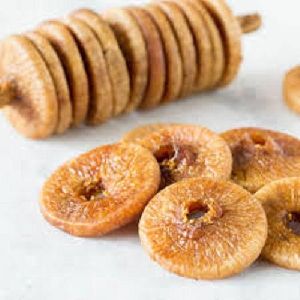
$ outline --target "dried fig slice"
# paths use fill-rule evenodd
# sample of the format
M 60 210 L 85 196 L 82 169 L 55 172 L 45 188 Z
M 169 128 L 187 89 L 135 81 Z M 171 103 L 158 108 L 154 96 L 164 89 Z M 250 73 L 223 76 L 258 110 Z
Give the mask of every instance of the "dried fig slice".
M 51 20 L 53 21 L 48 21 L 40 25 L 37 30 L 40 34 L 47 38 L 58 54 L 63 65 L 68 82 L 73 106 L 73 125 L 78 125 L 84 121 L 87 115 L 89 100 L 89 92 L 87 75 L 85 69 L 82 58 L 73 36 L 67 27 L 59 21 Z
M 95 35 L 88 25 L 80 20 L 73 17 L 69 17 L 63 20 L 72 33 L 79 48 L 84 62 L 89 82 L 90 100 L 87 118 L 87 122 L 91 125 L 96 125 L 102 123 L 111 117 L 113 113 L 113 92 L 102 48 Z
M 125 134 L 122 139 L 123 142 L 130 142 L 134 143 L 139 141 L 140 140 L 146 138 L 144 137 L 152 133 L 160 130 L 167 127 L 174 125 L 177 125 L 174 123 L 155 123 L 153 124 L 148 124 L 137 127 Z
M 196 0 L 203 4 L 209 12 L 213 18 L 222 36 L 225 47 L 225 51 L 226 67 L 220 85 L 223 86 L 228 84 L 234 80 L 237 75 L 241 62 L 242 58 L 241 43 L 241 37 L 242 33 L 239 21 L 237 19 L 234 15 L 229 7 L 224 0 Z
M 58 123 L 56 129 L 56 133 L 62 133 L 66 131 L 70 126 L 72 122 L 72 108 L 69 89 L 66 77 L 60 60 L 56 52 L 47 39 L 40 34 L 35 32 L 30 32 L 25 35 L 32 41 L 32 42 L 38 50 L 43 58 L 52 77 L 55 86 L 58 102 Z
M 197 65 L 196 50 L 194 45 L 193 36 L 188 24 L 187 20 L 184 14 L 180 9 L 175 3 L 167 2 L 157 2 L 156 4 L 159 6 L 167 17 L 175 33 L 176 38 L 179 46 L 181 57 L 183 65 L 183 80 L 182 87 L 180 95 L 185 96 L 192 93 L 197 74 Z
M 264 245 L 267 235 L 267 220 L 261 204 L 253 198 L 251 194 L 239 186 L 231 182 L 205 178 L 191 178 L 176 183 L 159 192 L 147 205 L 142 215 L 139 225 L 139 234 L 143 247 L 153 260 L 160 264 L 163 268 L 182 276 L 197 279 L 219 279 L 240 273 L 257 259 Z
M 230 150 L 225 141 L 215 133 L 204 127 L 192 125 L 170 125 L 152 133 L 135 142 L 151 151 L 156 158 L 160 166 L 161 172 L 161 188 L 185 178 L 196 177 L 205 177 L 221 179 L 228 179 L 231 173 L 232 163 Z
M 300 176 L 300 140 L 286 134 L 274 131 L 257 128 L 241 128 L 227 131 L 221 135 L 228 144 L 231 149 L 233 160 L 233 164 L 232 179 L 239 184 L 251 192 L 255 192 L 266 184 L 277 179 L 288 177 L 295 177 Z
M 90 237 L 103 235 L 130 222 L 140 214 L 147 203 L 156 192 L 159 186 L 160 176 L 159 166 L 151 153 L 147 150 L 137 145 L 124 143 L 99 147 L 67 163 L 58 169 L 47 181 L 42 190 L 40 202 L 41 210 L 45 218 L 53 225 L 73 235 L 85 237 Z
M 165 92 L 162 101 L 165 102 L 169 102 L 174 100 L 178 98 L 181 90 L 183 79 L 183 70 L 182 63 L 179 46 L 176 40 L 175 34 L 167 17 L 157 5 L 151 4 L 145 7 L 145 9 L 149 14 L 155 23 L 160 33 L 164 50 L 166 62 L 166 75 Z
M 212 50 L 213 61 L 211 78 L 210 87 L 211 88 L 215 87 L 220 81 L 224 73 L 225 67 L 224 47 L 221 35 L 213 19 L 203 4 L 199 1 L 189 0 L 185 0 L 192 4 L 195 10 L 197 10 L 202 17 L 204 22 L 204 25 L 207 29 L 212 47 L 211 52 Z
M 212 50 L 212 46 L 206 24 L 200 12 L 195 7 L 192 3 L 186 1 L 178 0 L 170 0 L 177 4 L 185 15 L 192 32 L 194 39 L 194 45 L 196 50 L 197 56 L 197 62 L 198 70 L 196 80 L 194 84 L 195 91 L 201 91 L 208 88 L 211 84 L 212 72 L 213 59 Z
M 117 40 L 112 30 L 100 15 L 93 11 L 88 9 L 81 9 L 75 12 L 71 15 L 81 20 L 86 23 L 95 34 L 102 47 L 110 79 L 112 86 L 114 98 L 114 115 L 118 115 L 124 111 L 129 101 L 130 91 L 130 82 L 129 75 L 125 59 L 118 44 Z
M 148 56 L 148 72 L 149 70 L 148 79 L 148 83 L 143 100 L 140 107 L 145 108 L 151 108 L 156 106 L 160 103 L 164 93 L 166 78 L 166 61 L 162 41 L 158 29 L 156 25 L 152 20 L 150 16 L 146 13 L 144 9 L 136 7 L 132 7 L 127 9 L 133 16 L 139 25 L 144 37 L 146 43 L 146 47 Z
M 284 79 L 283 88 L 283 92 L 285 101 L 289 108 L 298 113 L 300 113 L 300 67 L 298 66 L 289 71 L 286 75 Z
M 148 65 L 146 45 L 141 31 L 136 21 L 127 10 L 123 8 L 113 9 L 104 12 L 103 16 L 114 32 L 120 47 L 126 60 L 129 71 L 131 88 L 131 94 L 129 103 L 125 111 L 129 112 L 137 108 L 141 103 L 144 96 L 148 80 Z
M 56 91 L 53 81 L 45 62 L 40 54 L 30 40 L 23 36 L 14 35 L 9 37 L 1 42 L 0 49 L 0 71 L 2 78 L 0 84 L 0 107 L 4 107 L 5 114 L 12 125 L 16 130 L 28 138 L 37 139 L 45 138 L 53 134 L 57 125 L 58 115 L 58 107 Z
M 268 221 L 268 235 L 267 240 L 262 252 L 263 257 L 280 266 L 291 269 L 300 270 L 300 178 L 285 178 L 270 183 L 266 185 L 255 194 L 255 196 L 262 204 L 266 213 Z

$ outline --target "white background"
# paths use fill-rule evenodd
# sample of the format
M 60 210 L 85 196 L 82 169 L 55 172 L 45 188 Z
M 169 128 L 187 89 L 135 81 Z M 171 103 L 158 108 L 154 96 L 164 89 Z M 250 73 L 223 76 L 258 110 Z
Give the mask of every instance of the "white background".
M 95 128 L 83 128 L 70 131 L 65 135 L 40 142 L 26 140 L 15 132 L 1 115 L 0 122 L 0 299 L 51 300 L 122 299 L 207 299 L 237 300 L 242 299 L 279 299 L 300 300 L 300 274 L 275 267 L 261 261 L 239 276 L 221 281 L 208 282 L 184 279 L 168 273 L 150 261 L 139 245 L 136 225 L 131 225 L 105 237 L 97 239 L 83 239 L 75 238 L 57 230 L 46 223 L 39 212 L 38 199 L 40 188 L 47 176 L 60 164 L 72 157 L 95 146 L 116 141 L 129 129 L 143 123 L 161 121 L 191 122 L 207 126 L 217 131 L 222 131 L 232 127 L 251 125 L 277 129 L 300 136 L 300 117 L 289 111 L 282 102 L 281 90 L 282 80 L 285 71 L 300 62 L 300 39 L 299 0 L 254 0 L 250 1 L 230 0 L 231 4 L 236 13 L 258 10 L 264 16 L 264 27 L 260 32 L 244 37 L 244 62 L 238 79 L 228 88 L 212 93 L 202 95 L 148 112 L 136 113 L 113 120 L 102 126 Z M 1 0 L 0 21 L 0 33 L 1 37 L 14 32 L 20 32 L 29 29 L 46 18 L 61 16 L 73 9 L 85 6 L 101 9 L 127 3 L 138 3 L 143 1 L 95 1 L 63 0 L 39 1 Z

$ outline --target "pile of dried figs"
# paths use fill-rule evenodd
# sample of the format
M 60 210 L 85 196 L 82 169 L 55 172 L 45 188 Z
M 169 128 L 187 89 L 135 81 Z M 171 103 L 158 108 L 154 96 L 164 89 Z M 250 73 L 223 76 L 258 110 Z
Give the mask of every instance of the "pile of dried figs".
M 100 124 L 113 117 L 140 108 L 151 108 L 194 93 L 226 85 L 235 79 L 242 59 L 241 38 L 242 33 L 251 32 L 260 26 L 260 16 L 254 15 L 236 18 L 224 0 L 164 0 L 151 3 L 142 7 L 127 7 L 113 9 L 99 13 L 86 9 L 75 11 L 65 18 L 44 22 L 32 31 L 24 34 L 11 36 L 0 43 L 0 105 L 11 123 L 20 133 L 29 138 L 40 139 L 61 133 L 84 122 L 90 125 Z
M 45 218 L 53 225 L 73 235 L 84 237 L 101 236 L 130 222 L 139 218 L 139 235 L 143 246 L 149 256 L 167 270 L 183 276 L 198 279 L 219 279 L 239 273 L 252 264 L 260 255 L 279 266 L 300 270 L 300 140 L 287 134 L 256 128 L 244 128 L 229 130 L 219 135 L 206 128 L 197 125 L 175 124 L 153 124 L 137 128 L 130 132 L 117 144 L 101 146 L 70 161 L 59 168 L 46 182 L 42 190 L 40 201 L 41 210 Z

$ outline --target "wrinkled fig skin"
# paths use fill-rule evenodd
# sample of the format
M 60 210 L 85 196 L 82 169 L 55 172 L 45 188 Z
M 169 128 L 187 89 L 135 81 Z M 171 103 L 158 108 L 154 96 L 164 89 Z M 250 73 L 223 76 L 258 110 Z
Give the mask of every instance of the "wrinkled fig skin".
M 266 184 L 275 180 L 286 177 L 294 177 L 300 176 L 300 140 L 287 134 L 258 128 L 241 128 L 227 131 L 221 135 L 228 144 L 231 150 L 233 158 L 233 163 L 232 180 L 245 188 L 250 192 L 254 193 Z
M 167 187 L 159 193 L 149 202 L 142 215 L 139 225 L 139 234 L 143 247 L 150 257 L 164 268 L 181 276 L 197 279 L 220 279 L 240 273 L 254 262 L 260 254 L 267 236 L 267 220 L 263 209 L 260 203 L 254 199 L 252 195 L 238 185 L 227 181 L 204 178 L 193 178 L 183 180 Z
M 268 237 L 262 252 L 262 255 L 271 262 L 285 268 L 298 270 L 300 271 L 300 177 L 295 177 L 293 178 L 287 178 L 274 181 L 266 185 L 255 194 L 255 198 L 261 202 L 265 210 L 268 221 Z
M 132 221 L 140 214 L 149 200 L 154 196 L 158 189 L 160 181 L 160 172 L 158 164 L 152 154 L 147 150 L 137 145 L 124 143 L 99 147 L 70 161 L 58 169 L 47 181 L 43 187 L 40 202 L 41 210 L 45 218 L 53 225 L 73 235 L 84 237 L 101 236 Z

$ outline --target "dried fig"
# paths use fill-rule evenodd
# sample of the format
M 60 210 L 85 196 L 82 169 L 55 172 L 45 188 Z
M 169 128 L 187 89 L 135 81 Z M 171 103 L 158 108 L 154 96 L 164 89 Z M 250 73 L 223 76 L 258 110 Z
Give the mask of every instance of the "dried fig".
M 61 62 L 55 50 L 51 45 L 49 41 L 40 34 L 36 32 L 30 32 L 26 34 L 41 54 L 43 58 L 52 77 L 55 87 L 57 96 L 58 104 L 58 123 L 56 129 L 56 133 L 62 133 L 66 131 L 70 126 L 72 122 L 72 108 L 69 89 L 66 76 Z
M 226 141 L 231 149 L 233 158 L 233 164 L 232 179 L 239 184 L 251 192 L 255 192 L 264 185 L 279 178 L 300 176 L 300 141 L 296 138 L 283 133 L 257 128 L 241 128 L 227 131 L 221 135 Z
M 209 12 L 213 18 L 222 36 L 225 47 L 225 51 L 226 67 L 220 85 L 223 86 L 228 84 L 234 80 L 237 74 L 242 60 L 241 37 L 242 32 L 241 27 L 239 22 L 229 7 L 224 0 L 195 0 L 203 4 Z
M 159 192 L 147 205 L 142 215 L 139 225 L 139 233 L 142 245 L 151 258 L 164 268 L 179 275 L 196 279 L 219 279 L 239 273 L 252 264 L 260 254 L 267 236 L 267 220 L 261 204 L 253 198 L 251 194 L 239 186 L 231 182 L 205 178 L 191 178 L 176 183 Z
M 38 139 L 46 138 L 53 134 L 57 126 L 58 120 L 58 101 L 54 83 L 45 61 L 38 50 L 30 40 L 24 36 L 20 36 L 14 35 L 2 41 L 0 47 L 0 73 L 4 76 L 0 83 L 0 108 L 3 106 L 6 115 L 10 122 L 20 133 L 29 138 Z
M 268 235 L 267 240 L 262 252 L 263 256 L 270 261 L 280 266 L 291 269 L 300 270 L 300 177 L 295 177 L 293 178 L 287 178 L 274 181 L 266 185 L 254 195 L 262 204 L 266 212 L 268 223 Z
M 112 30 L 100 15 L 93 11 L 88 9 L 81 9 L 72 13 L 72 16 L 81 20 L 86 23 L 95 34 L 101 45 L 103 49 L 104 55 L 106 62 L 111 82 L 114 96 L 114 115 L 118 115 L 122 113 L 126 107 L 128 103 L 130 94 L 130 82 L 129 75 L 125 59 L 118 44 L 117 40 Z
M 129 103 L 125 111 L 129 112 L 137 108 L 141 103 L 147 86 L 148 78 L 148 65 L 146 45 L 140 28 L 133 16 L 124 8 L 117 9 L 112 9 L 104 12 L 103 16 L 113 30 L 126 61 L 129 70 L 131 89 L 131 94 Z
M 165 92 L 162 101 L 165 102 L 169 102 L 174 100 L 178 98 L 181 90 L 183 78 L 183 69 L 179 46 L 177 42 L 176 37 L 171 25 L 166 16 L 162 11 L 157 5 L 151 3 L 151 4 L 145 7 L 146 10 L 152 18 L 158 27 L 163 44 L 166 58 L 166 64 L 167 70 L 166 75 Z
M 89 102 L 89 96 L 88 79 L 82 58 L 77 45 L 72 34 L 66 26 L 60 22 L 55 20 L 45 22 L 38 27 L 37 31 L 46 38 L 47 38 L 58 54 L 64 68 L 68 80 L 73 108 L 73 125 L 78 125 L 84 121 L 85 121 L 87 115 Z
M 228 179 L 231 173 L 232 163 L 230 150 L 223 139 L 213 132 L 201 126 L 187 125 L 172 125 L 164 127 L 160 130 L 154 132 L 135 142 L 151 151 L 156 158 L 160 166 L 161 172 L 161 188 L 180 180 L 191 177 L 206 177 L 222 179 Z
M 289 71 L 286 75 L 284 81 L 283 88 L 284 98 L 289 108 L 298 113 L 300 113 L 300 67 L 298 66 Z
M 87 237 L 100 236 L 128 223 L 137 217 L 151 198 L 158 190 L 160 179 L 160 172 L 158 164 L 151 153 L 138 145 L 125 143 L 99 147 L 67 163 L 58 169 L 47 181 L 42 190 L 40 202 L 41 210 L 45 218 L 53 225 L 73 235 Z
M 108 119 L 113 115 L 113 93 L 106 62 L 104 56 L 102 47 L 95 35 L 88 25 L 87 25 L 82 21 L 73 17 L 67 17 L 64 21 L 66 25 L 72 33 L 77 44 L 84 62 L 88 78 L 90 94 L 90 100 L 87 118 L 87 123 L 91 125 L 96 125 L 102 123 Z
M 161 1 L 156 3 L 161 9 L 168 19 L 172 27 L 175 34 L 180 51 L 182 61 L 183 65 L 183 81 L 180 96 L 185 96 L 189 94 L 194 91 L 194 86 L 197 75 L 197 63 L 196 50 L 194 45 L 193 36 L 187 20 L 183 12 L 175 3 Z
M 132 15 L 135 19 L 139 26 L 143 34 L 146 44 L 148 59 L 149 75 L 148 82 L 144 97 L 140 107 L 145 108 L 152 108 L 156 106 L 161 102 L 164 92 L 165 88 L 166 76 L 166 60 L 163 46 L 159 31 L 155 23 L 152 19 L 146 12 L 144 9 L 136 7 L 132 7 L 127 9 Z

